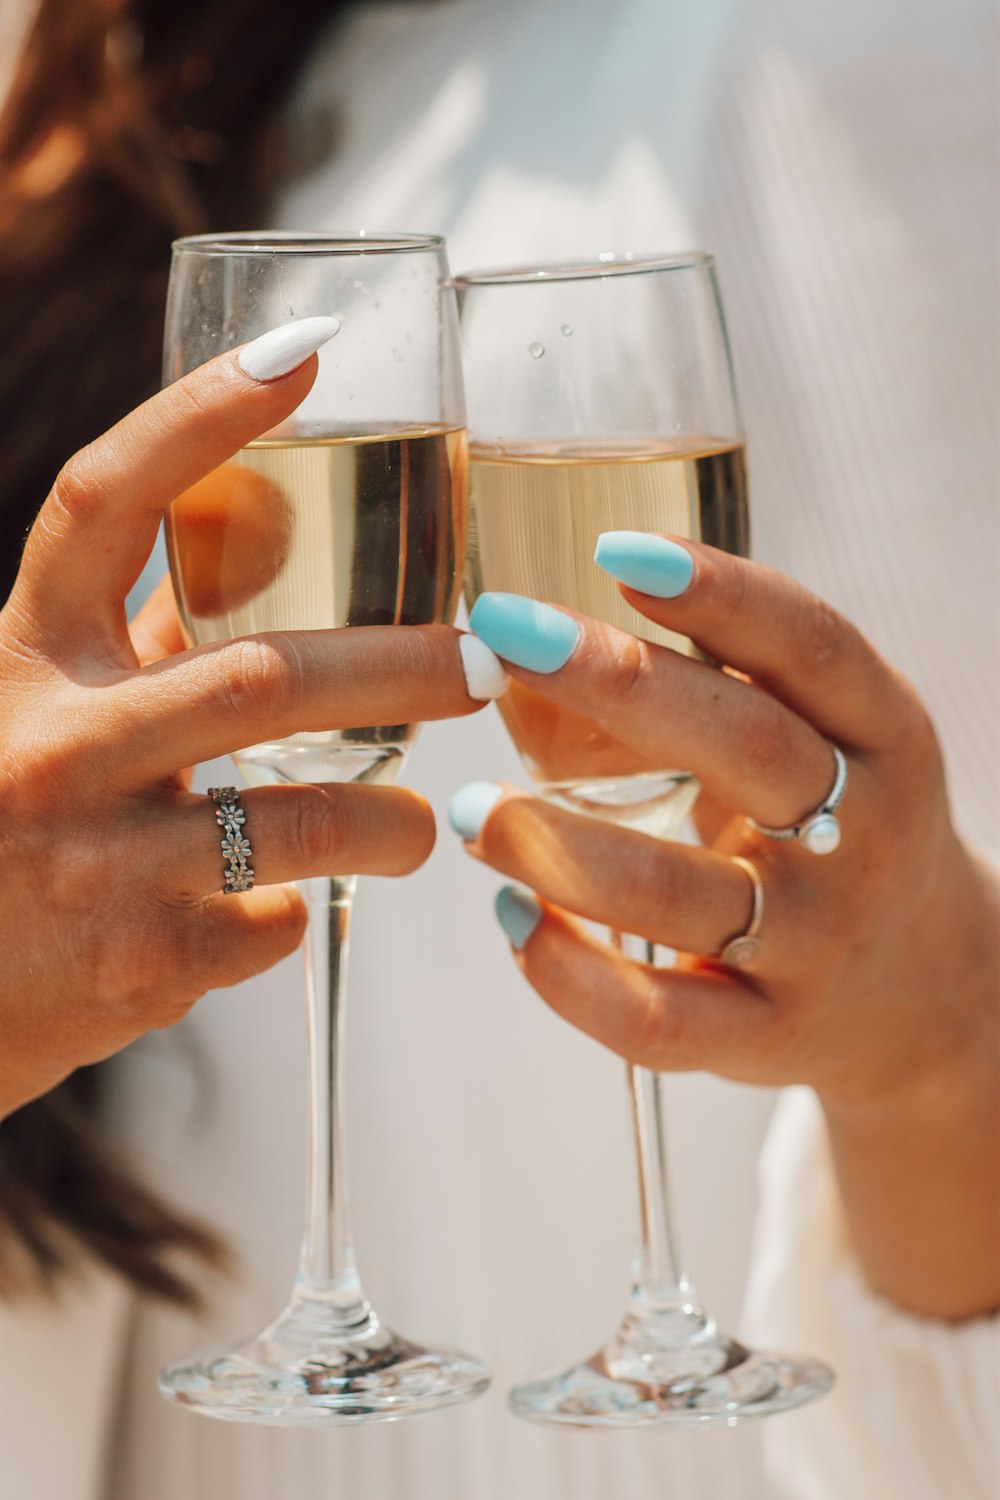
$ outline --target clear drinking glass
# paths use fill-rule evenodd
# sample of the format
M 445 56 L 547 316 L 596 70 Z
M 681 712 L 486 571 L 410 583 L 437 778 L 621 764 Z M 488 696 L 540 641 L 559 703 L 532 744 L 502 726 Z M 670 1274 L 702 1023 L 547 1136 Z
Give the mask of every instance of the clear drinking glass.
M 470 437 L 470 543 L 464 590 L 470 606 L 485 591 L 511 592 L 571 608 L 688 655 L 696 652 L 690 642 L 651 623 L 626 604 L 612 579 L 592 562 L 597 538 L 606 529 L 668 532 L 745 554 L 749 542 L 744 446 L 721 302 L 711 256 L 699 252 L 654 260 L 607 254 L 592 263 L 479 273 L 458 277 Z M 800 1405 L 829 1389 L 832 1373 L 816 1361 L 750 1352 L 723 1333 L 698 1301 L 694 1284 L 681 1268 L 670 1218 L 660 1076 L 629 1064 L 627 1074 L 638 1170 L 639 1234 L 627 1312 L 613 1339 L 588 1358 L 514 1388 L 510 1398 L 516 1414 L 540 1422 L 621 1427 L 729 1423 Z M 553 705 L 514 681 L 498 706 L 540 793 L 561 806 L 665 838 L 676 838 L 697 797 L 698 783 L 685 769 L 645 763 L 593 720 Z M 653 945 L 613 933 L 611 940 L 647 963 L 657 958 Z
M 211 357 L 294 318 L 333 314 L 342 322 L 338 335 L 320 352 L 317 382 L 293 415 L 177 499 L 166 520 L 171 567 L 185 632 L 194 645 L 262 631 L 453 621 L 466 534 L 467 454 L 455 294 L 441 238 L 361 234 L 349 236 L 255 234 L 197 237 L 175 244 L 166 317 L 164 380 L 170 382 Z M 194 1354 L 164 1371 L 159 1385 L 168 1398 L 217 1418 L 296 1425 L 395 1418 L 473 1397 L 487 1387 L 488 1373 L 480 1362 L 456 1351 L 425 1349 L 389 1331 L 365 1298 L 355 1263 L 349 1226 L 344 1125 L 344 1044 L 348 934 L 355 879 L 347 875 L 301 882 L 310 912 L 305 946 L 309 1076 L 306 1222 L 297 1279 L 285 1310 L 261 1334 L 233 1346 Z M 247 782 L 388 782 L 398 774 L 419 726 L 398 724 L 314 733 L 243 748 L 233 756 Z

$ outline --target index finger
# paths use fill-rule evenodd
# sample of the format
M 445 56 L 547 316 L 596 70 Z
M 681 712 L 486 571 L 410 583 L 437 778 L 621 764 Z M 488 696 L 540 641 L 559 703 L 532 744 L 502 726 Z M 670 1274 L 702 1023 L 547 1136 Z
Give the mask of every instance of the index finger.
M 828 604 L 793 579 L 760 564 L 699 543 L 638 532 L 610 532 L 600 538 L 594 560 L 623 585 L 622 592 L 632 606 L 655 623 L 690 638 L 705 654 L 743 672 L 839 745 L 872 750 L 887 748 L 912 721 L 912 698 L 902 678 L 882 658 L 856 628 Z
M 130 782 L 142 783 L 176 769 L 298 733 L 320 734 L 366 726 L 398 726 L 398 732 L 364 738 L 365 746 L 406 744 L 411 737 L 405 726 L 474 713 L 503 687 L 497 665 L 489 682 L 481 659 L 474 664 L 467 657 L 469 637 L 445 624 L 416 626 L 366 626 L 312 631 L 274 632 L 201 647 L 123 675 L 101 695 L 101 702 L 91 709 L 84 692 L 80 716 L 95 715 L 90 737 L 99 737 L 110 716 L 117 727 L 109 752 Z M 327 751 L 319 743 L 315 755 L 321 760 Z
M 339 328 L 336 318 L 306 319 L 269 332 L 243 349 L 229 351 L 186 375 L 128 414 L 121 422 L 72 457 L 62 469 L 29 535 L 17 584 L 30 616 L 44 633 L 62 642 L 96 641 L 98 652 L 110 642 L 120 649 L 124 644 L 123 602 L 149 554 L 162 513 L 174 498 L 255 438 L 288 417 L 309 391 L 318 367 L 313 352 Z M 262 362 L 247 358 L 267 340 L 279 350 L 284 341 L 286 374 L 271 367 L 264 377 L 248 373 L 241 360 L 260 371 Z

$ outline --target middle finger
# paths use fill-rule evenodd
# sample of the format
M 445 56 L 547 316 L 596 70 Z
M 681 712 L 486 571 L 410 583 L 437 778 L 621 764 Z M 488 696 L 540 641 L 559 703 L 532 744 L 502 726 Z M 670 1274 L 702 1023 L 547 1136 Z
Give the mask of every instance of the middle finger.
M 746 929 L 753 909 L 753 890 L 746 873 L 725 856 L 707 848 L 672 843 L 575 813 L 490 783 L 474 783 L 456 793 L 448 815 L 472 854 L 542 896 L 545 900 L 576 915 L 686 953 L 716 955 L 730 939 Z
M 537 694 L 589 718 L 652 766 L 692 770 L 716 799 L 772 828 L 795 824 L 829 794 L 835 771 L 831 748 L 818 731 L 766 691 L 670 649 L 645 642 L 604 623 L 516 595 L 483 594 L 469 617 L 471 629 L 513 669 L 511 675 Z
M 483 707 L 489 687 L 483 687 L 484 699 L 470 697 L 463 661 L 461 633 L 446 625 L 361 627 L 262 634 L 198 648 L 122 676 L 109 691 L 122 733 L 115 736 L 129 778 L 143 781 L 259 743 L 280 739 L 297 732 L 411 723 L 470 714 Z M 108 701 L 98 709 L 106 715 Z

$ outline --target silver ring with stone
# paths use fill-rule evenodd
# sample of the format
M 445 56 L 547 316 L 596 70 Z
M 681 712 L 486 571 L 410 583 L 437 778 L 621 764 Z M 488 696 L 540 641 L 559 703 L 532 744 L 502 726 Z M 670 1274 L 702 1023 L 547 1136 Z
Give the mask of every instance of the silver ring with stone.
M 252 857 L 252 849 L 245 827 L 245 812 L 239 804 L 240 793 L 234 786 L 208 789 L 208 795 L 215 805 L 216 821 L 223 831 L 220 846 L 225 863 L 223 892 L 227 894 L 247 892 L 254 886 L 254 871 L 249 862 Z
M 750 878 L 753 889 L 753 905 L 749 923 L 743 931 L 729 940 L 721 950 L 719 957 L 723 963 L 736 967 L 747 965 L 755 959 L 759 951 L 758 934 L 763 920 L 764 906 L 764 890 L 760 874 L 751 861 L 740 856 L 731 856 L 731 862 L 741 868 Z
M 846 759 L 841 749 L 831 745 L 836 767 L 833 785 L 829 794 L 817 808 L 797 823 L 784 828 L 771 828 L 762 825 L 752 818 L 746 817 L 747 824 L 758 834 L 777 840 L 797 839 L 804 848 L 817 855 L 826 855 L 834 852 L 841 842 L 841 825 L 834 812 L 843 799 L 849 775 Z

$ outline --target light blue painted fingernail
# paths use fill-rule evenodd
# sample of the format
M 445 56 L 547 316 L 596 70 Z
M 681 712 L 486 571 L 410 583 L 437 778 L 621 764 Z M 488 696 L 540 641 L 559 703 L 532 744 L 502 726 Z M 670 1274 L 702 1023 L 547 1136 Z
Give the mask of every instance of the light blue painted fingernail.
M 534 933 L 543 915 L 541 904 L 533 893 L 521 886 L 507 885 L 500 889 L 495 899 L 495 911 L 499 922 L 516 952 L 520 952 Z
M 471 630 L 500 657 L 529 670 L 544 674 L 551 673 L 566 665 L 580 636 L 579 626 L 568 614 L 532 599 L 515 594 L 488 592 L 478 598 L 470 614 L 469 622 Z
M 502 794 L 501 786 L 491 782 L 473 782 L 462 787 L 452 797 L 448 811 L 449 822 L 453 830 L 467 841 L 474 841 L 478 836 L 487 816 Z
M 593 560 L 612 576 L 629 587 L 655 597 L 672 598 L 681 595 L 690 584 L 694 568 L 692 556 L 686 549 L 660 536 L 625 530 L 602 533 L 599 537 Z

